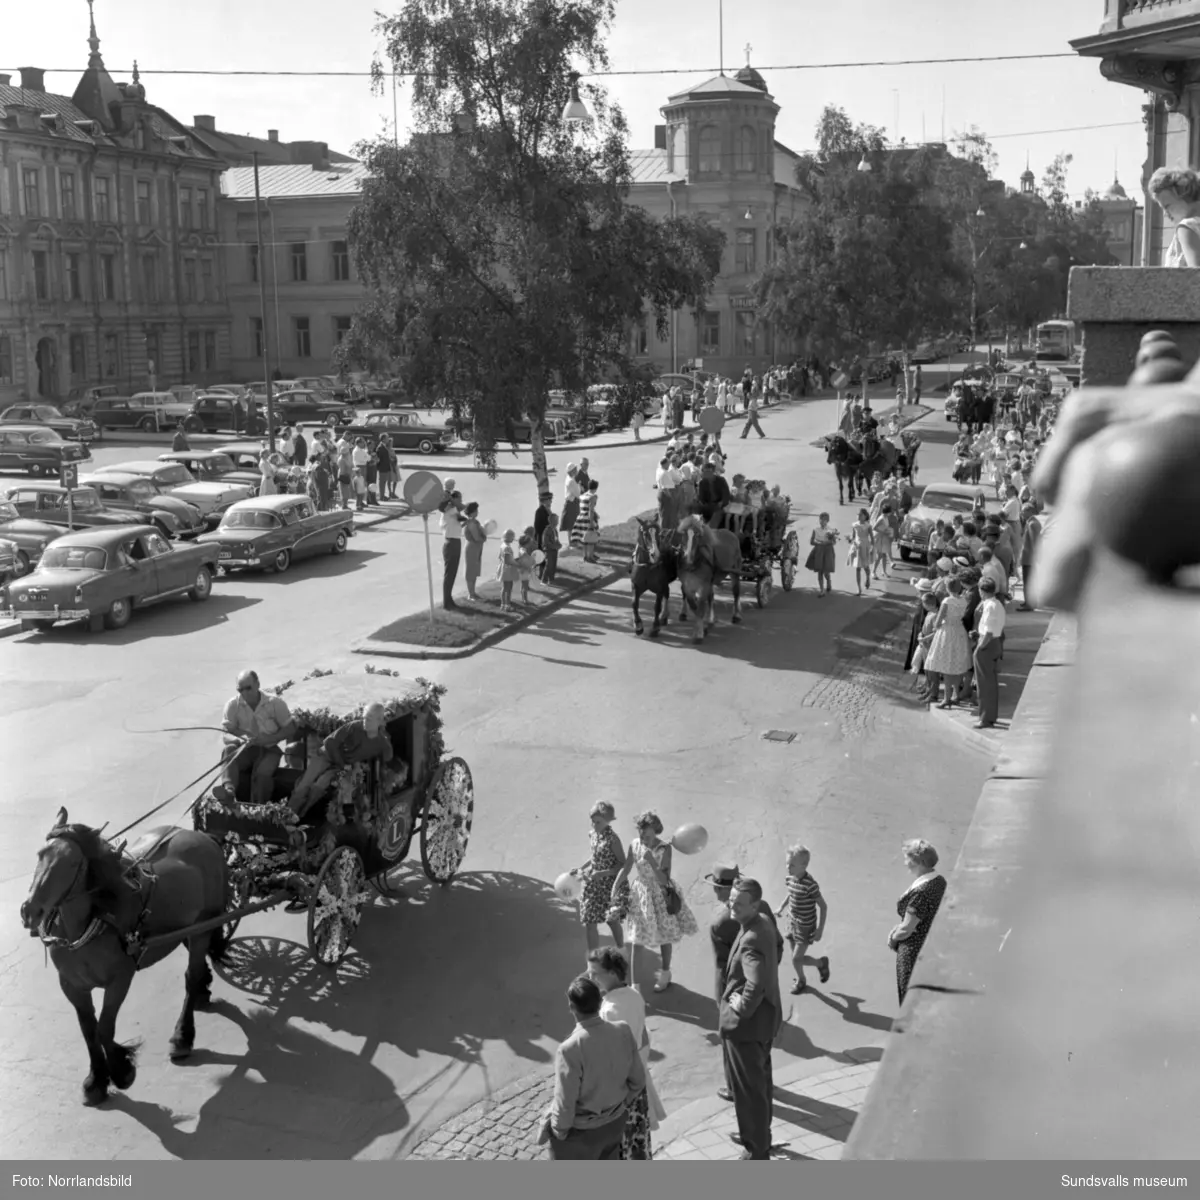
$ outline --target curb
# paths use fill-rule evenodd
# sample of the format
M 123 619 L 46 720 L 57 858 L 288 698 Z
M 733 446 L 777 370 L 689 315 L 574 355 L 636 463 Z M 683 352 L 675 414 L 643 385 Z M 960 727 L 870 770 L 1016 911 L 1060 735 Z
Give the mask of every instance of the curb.
M 14 636 L 22 632 L 20 621 L 7 621 L 0 624 L 0 639 Z
M 994 761 L 999 755 L 1003 746 L 1003 738 L 995 735 L 989 736 L 982 731 L 975 729 L 964 720 L 956 719 L 956 711 L 940 710 L 936 704 L 928 705 L 930 718 L 943 728 L 951 731 L 973 749 L 988 755 Z M 1006 733 L 1011 725 L 1010 721 L 1005 724 L 995 726 L 999 732 Z
M 448 476 L 460 473 L 488 473 L 487 468 L 473 465 L 468 466 L 460 465 L 457 460 L 447 460 L 443 458 L 440 462 L 447 462 L 451 463 L 451 469 L 444 472 Z M 532 467 L 515 466 L 496 467 L 496 474 L 518 474 L 533 475 Z M 398 464 L 401 470 L 409 471 L 430 470 L 430 459 L 419 462 L 402 462 Z M 548 466 L 547 473 L 551 475 L 557 474 L 557 468 Z M 441 474 L 440 470 L 434 474 Z
M 465 658 L 493 646 L 528 627 L 543 617 L 552 614 L 577 599 L 616 582 L 629 571 L 627 567 L 619 567 L 575 590 L 564 594 L 510 624 L 488 634 L 468 647 L 452 650 L 440 650 L 436 648 L 415 649 L 410 651 L 370 648 L 367 644 L 371 639 L 359 639 L 351 644 L 351 653 L 406 659 L 427 660 L 456 660 Z

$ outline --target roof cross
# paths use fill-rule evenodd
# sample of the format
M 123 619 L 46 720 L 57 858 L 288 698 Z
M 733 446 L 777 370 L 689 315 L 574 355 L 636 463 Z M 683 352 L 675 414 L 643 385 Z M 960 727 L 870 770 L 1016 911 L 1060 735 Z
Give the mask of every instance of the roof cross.
M 746 54 L 747 60 L 747 67 L 751 67 L 750 58 L 752 49 L 752 45 L 749 43 L 747 43 L 744 48 Z

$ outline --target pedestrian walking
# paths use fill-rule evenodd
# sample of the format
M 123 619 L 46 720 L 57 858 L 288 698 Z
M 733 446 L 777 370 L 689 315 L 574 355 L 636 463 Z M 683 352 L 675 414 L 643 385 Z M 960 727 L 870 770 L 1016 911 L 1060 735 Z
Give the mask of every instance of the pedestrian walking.
M 292 460 L 295 465 L 303 467 L 307 465 L 309 449 L 307 441 L 304 436 L 301 427 L 298 425 L 293 427 L 293 437 Z
M 830 513 L 822 512 L 819 516 L 819 526 L 810 533 L 811 550 L 805 564 L 806 568 L 817 574 L 818 594 L 823 596 L 832 591 L 831 577 L 835 567 L 836 554 L 834 548 L 839 536 L 838 531 L 829 527 Z
M 625 861 L 625 851 L 612 825 L 616 817 L 614 805 L 606 801 L 597 801 L 592 805 L 589 815 L 591 830 L 589 835 L 590 855 L 588 862 L 570 873 L 583 880 L 583 888 L 579 903 L 579 919 L 584 926 L 586 944 L 590 952 L 599 947 L 599 925 L 607 922 L 615 946 L 619 948 L 625 943 L 620 917 L 613 914 L 628 906 L 628 890 L 623 891 L 616 905 L 611 903 L 612 883 Z
M 641 442 L 641 431 L 645 422 L 645 418 L 640 401 L 634 409 L 631 420 L 631 425 L 633 432 L 635 442 Z
M 477 601 L 476 585 L 481 572 L 482 557 L 484 545 L 487 539 L 487 533 L 478 517 L 479 506 L 477 502 L 469 502 L 463 510 L 462 537 L 464 549 L 464 577 L 469 598 Z
M 759 403 L 756 396 L 750 395 L 747 400 L 746 405 L 747 418 L 741 436 L 744 440 L 752 428 L 758 432 L 761 439 L 766 437 L 759 423 Z
M 995 581 L 984 576 L 979 583 L 980 601 L 976 622 L 977 638 L 973 658 L 976 685 L 978 692 L 978 719 L 975 729 L 993 728 L 998 718 L 999 689 L 999 664 L 1003 656 L 1006 611 L 998 599 Z
M 453 592 L 462 553 L 462 523 L 460 515 L 461 494 L 455 491 L 450 494 L 450 502 L 442 513 L 438 522 L 443 532 L 443 609 L 452 610 L 458 608 L 453 599 Z
M 807 964 L 817 967 L 821 983 L 828 983 L 830 976 L 829 957 L 810 958 L 807 953 L 810 946 L 820 942 L 823 938 L 828 908 L 817 881 L 809 872 L 811 853 L 807 847 L 797 844 L 787 850 L 785 860 L 787 875 L 787 901 L 780 909 L 787 914 L 788 942 L 791 949 L 791 959 L 797 978 L 790 994 L 799 995 L 808 988 L 803 968 Z
M 737 1117 L 738 1133 L 736 1139 L 743 1147 L 742 1159 L 766 1160 L 770 1157 L 773 1110 L 772 1046 L 782 1024 L 782 1006 L 778 979 L 777 934 L 756 906 L 762 898 L 762 887 L 753 879 L 739 878 L 733 889 L 730 910 L 741 929 L 730 952 L 720 1006 L 719 1026 L 724 1062 Z
M 896 910 L 901 920 L 889 933 L 888 945 L 897 955 L 896 968 L 899 1002 L 903 1005 L 915 965 L 946 891 L 946 879 L 935 871 L 939 857 L 935 848 L 924 839 L 913 839 L 904 843 L 902 848 L 906 867 L 915 878 L 897 902 Z
M 190 443 L 186 433 L 184 420 L 181 418 L 177 423 L 176 429 L 172 441 L 171 452 L 180 453 L 185 453 L 191 450 Z
M 270 452 L 264 451 L 260 456 L 260 464 L 261 476 L 259 490 L 259 496 L 270 496 L 278 493 L 278 488 L 276 482 L 276 465 Z
M 884 576 L 890 575 L 890 565 L 892 554 L 892 544 L 895 533 L 892 504 L 886 502 L 881 505 L 879 514 L 872 523 L 873 543 L 873 576 L 878 579 L 882 570 Z
M 870 591 L 871 569 L 874 553 L 874 537 L 870 522 L 870 515 L 868 509 L 859 509 L 858 522 L 852 527 L 849 537 L 849 547 L 847 565 L 854 568 L 857 593 L 861 597 L 864 587 Z

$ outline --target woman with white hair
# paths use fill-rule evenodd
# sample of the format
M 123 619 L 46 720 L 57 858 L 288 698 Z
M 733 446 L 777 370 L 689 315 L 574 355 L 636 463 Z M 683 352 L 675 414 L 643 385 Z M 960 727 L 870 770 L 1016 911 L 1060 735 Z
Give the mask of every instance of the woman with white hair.
M 1170 221 L 1177 222 L 1175 235 L 1162 264 L 1167 267 L 1200 267 L 1200 173 L 1189 169 L 1160 168 L 1154 172 L 1148 183 L 1148 191 Z
M 896 969 L 899 1001 L 903 1004 L 915 965 L 946 890 L 947 882 L 935 869 L 939 859 L 936 849 L 924 839 L 911 839 L 903 844 L 902 850 L 906 864 L 914 879 L 897 903 L 897 913 L 902 921 L 889 932 L 888 945 L 897 955 Z

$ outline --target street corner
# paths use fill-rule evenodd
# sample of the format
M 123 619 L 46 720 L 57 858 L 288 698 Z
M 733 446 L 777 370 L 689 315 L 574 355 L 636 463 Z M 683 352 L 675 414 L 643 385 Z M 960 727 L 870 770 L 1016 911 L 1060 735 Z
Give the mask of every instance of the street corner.
M 553 1077 L 546 1073 L 537 1073 L 526 1077 L 503 1089 L 494 1096 L 478 1103 L 444 1124 L 417 1144 L 405 1157 L 417 1160 L 492 1160 L 527 1161 L 544 1157 L 544 1150 L 538 1143 L 539 1134 L 553 1096 Z

